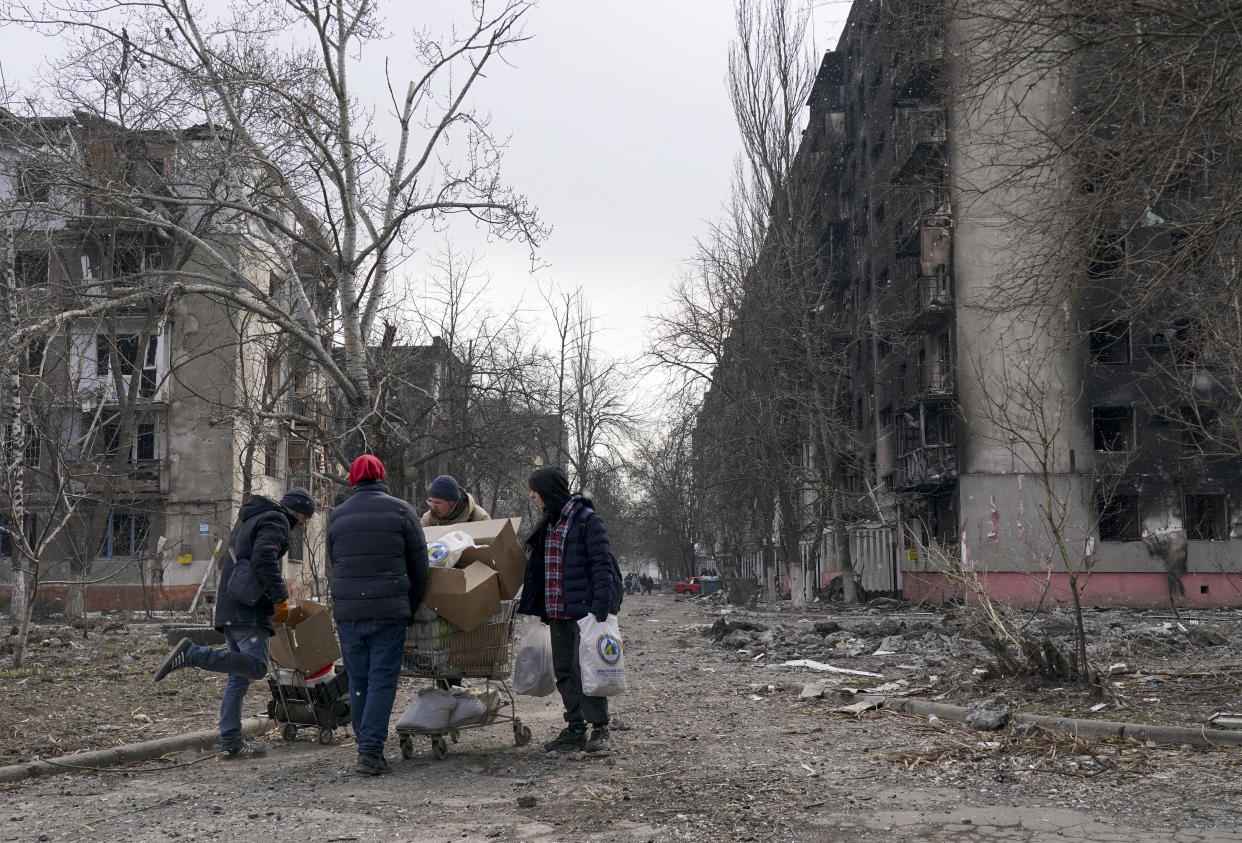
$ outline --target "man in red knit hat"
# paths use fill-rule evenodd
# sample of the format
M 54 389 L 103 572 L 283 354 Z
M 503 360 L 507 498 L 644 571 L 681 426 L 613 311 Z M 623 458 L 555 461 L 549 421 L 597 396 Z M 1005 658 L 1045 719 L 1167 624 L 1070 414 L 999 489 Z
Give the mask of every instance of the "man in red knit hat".
M 366 453 L 354 461 L 348 474 L 353 493 L 331 513 L 327 529 L 327 552 L 331 565 L 331 590 L 334 616 L 349 680 L 352 723 L 357 741 L 358 761 L 354 771 L 364 776 L 392 772 L 383 754 L 402 661 L 407 623 L 422 601 L 428 573 L 427 547 L 417 513 L 410 504 L 390 495 L 384 481 L 386 474 L 381 460 Z

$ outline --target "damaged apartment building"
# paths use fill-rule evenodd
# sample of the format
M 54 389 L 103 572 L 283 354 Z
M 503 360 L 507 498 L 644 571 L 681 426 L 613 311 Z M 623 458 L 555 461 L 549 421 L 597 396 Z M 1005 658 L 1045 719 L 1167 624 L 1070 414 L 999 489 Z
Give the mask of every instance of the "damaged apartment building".
M 9 229 L 4 254 L 10 273 L 6 331 L 46 323 L 10 361 L 4 401 L 6 489 L 0 495 L 0 517 L 11 528 L 20 514 L 25 544 L 6 531 L 0 546 L 0 601 L 8 603 L 14 568 L 38 572 L 36 607 L 44 611 L 183 608 L 193 600 L 215 557 L 227 540 L 242 499 L 250 491 L 277 497 L 287 485 L 308 486 L 324 499 L 322 451 L 315 441 L 314 420 L 325 404 L 314 367 L 299 364 L 274 327 L 238 306 L 207 295 L 169 292 L 169 278 L 211 278 L 220 265 L 135 212 L 178 190 L 180 154 L 195 144 L 197 128 L 176 134 L 136 133 L 88 116 L 29 119 L 3 113 L 1 199 Z M 279 302 L 293 282 L 222 233 L 206 242 L 270 302 Z M 322 523 L 295 532 L 287 575 L 308 591 L 323 589 Z
M 1077 239 L 1070 207 L 1094 187 L 1061 158 L 1048 171 L 1014 177 L 1074 108 L 1075 92 L 1066 75 L 1029 73 L 1016 66 L 986 82 L 972 74 L 981 60 L 971 23 L 935 2 L 860 2 L 855 2 L 838 48 L 825 56 L 810 104 L 812 117 L 802 144 L 816 149 L 829 176 L 822 208 L 825 242 L 842 243 L 848 255 L 826 279 L 846 322 L 854 326 L 848 413 L 861 445 L 858 484 L 873 491 L 875 518 L 852 528 L 852 561 L 864 584 L 915 599 L 947 600 L 977 586 L 1013 603 L 1054 605 L 1071 599 L 1067 571 L 1090 574 L 1078 583 L 1086 604 L 1232 606 L 1242 602 L 1242 458 L 1196 431 L 1200 409 L 1184 384 L 1205 374 L 1195 369 L 1194 324 L 1164 297 L 1150 297 L 1141 311 L 1120 298 L 1143 250 L 1175 236 L 1158 207 L 1126 222 L 1126 239 L 1100 237 L 1066 260 L 1064 245 Z M 1044 270 L 1057 259 L 1061 278 Z

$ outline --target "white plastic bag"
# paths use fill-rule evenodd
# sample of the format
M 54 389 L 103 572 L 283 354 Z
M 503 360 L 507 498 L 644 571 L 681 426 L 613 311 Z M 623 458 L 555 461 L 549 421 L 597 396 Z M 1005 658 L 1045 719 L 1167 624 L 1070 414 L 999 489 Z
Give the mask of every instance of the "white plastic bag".
M 593 615 L 589 614 L 578 621 L 580 633 L 579 656 L 582 690 L 585 695 L 608 697 L 623 693 L 627 690 L 622 643 L 617 616 L 610 613 L 604 622 L 597 621 Z
M 453 531 L 442 536 L 438 539 L 428 543 L 429 566 L 451 568 L 456 564 L 464 550 L 474 547 L 473 538 L 463 531 Z
M 397 728 L 435 732 L 447 729 L 454 711 L 459 701 L 453 693 L 447 690 L 432 687 L 420 690 L 414 700 L 407 708 L 398 720 Z
M 517 694 L 540 697 L 549 695 L 556 690 L 556 680 L 552 657 L 549 627 L 536 616 L 525 616 L 518 621 L 518 645 L 515 660 L 512 690 Z

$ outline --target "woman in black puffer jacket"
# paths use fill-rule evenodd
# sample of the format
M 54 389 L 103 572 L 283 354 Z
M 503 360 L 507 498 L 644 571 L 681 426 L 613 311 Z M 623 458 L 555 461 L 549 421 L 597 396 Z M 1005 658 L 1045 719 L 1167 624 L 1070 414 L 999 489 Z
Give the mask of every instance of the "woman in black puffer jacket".
M 578 657 L 579 633 L 578 620 L 590 614 L 600 621 L 620 610 L 622 590 L 620 572 L 611 550 L 604 521 L 594 510 L 592 500 L 579 493 L 571 493 L 566 475 L 557 467 L 543 467 L 531 474 L 528 481 L 531 499 L 545 514 L 527 541 L 529 558 L 518 612 L 541 617 L 550 627 L 554 667 L 568 725 L 558 737 L 544 746 L 547 751 L 579 749 L 594 752 L 610 749 L 607 698 L 583 695 Z M 588 722 L 593 728 L 589 739 L 585 731 Z

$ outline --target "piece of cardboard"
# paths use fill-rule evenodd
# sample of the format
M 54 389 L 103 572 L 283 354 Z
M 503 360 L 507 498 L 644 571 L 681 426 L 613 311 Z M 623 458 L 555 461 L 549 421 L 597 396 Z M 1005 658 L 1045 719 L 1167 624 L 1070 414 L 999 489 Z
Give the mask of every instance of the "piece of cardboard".
M 499 579 L 496 571 L 482 562 L 471 562 L 464 567 L 452 568 L 430 568 L 423 603 L 460 630 L 472 631 L 500 611 Z
M 291 603 L 290 616 L 286 623 L 276 625 L 276 633 L 270 643 L 270 658 L 281 668 L 299 670 L 305 675 L 313 675 L 342 657 L 328 607 L 305 599 Z
M 521 519 L 514 518 L 462 523 L 437 527 L 426 528 L 425 535 L 429 542 L 455 531 L 465 532 L 479 546 L 462 551 L 457 567 L 463 567 L 474 562 L 482 562 L 496 571 L 499 577 L 500 600 L 512 600 L 523 584 L 527 561 L 525 553 L 517 537 L 517 531 L 520 527 Z

